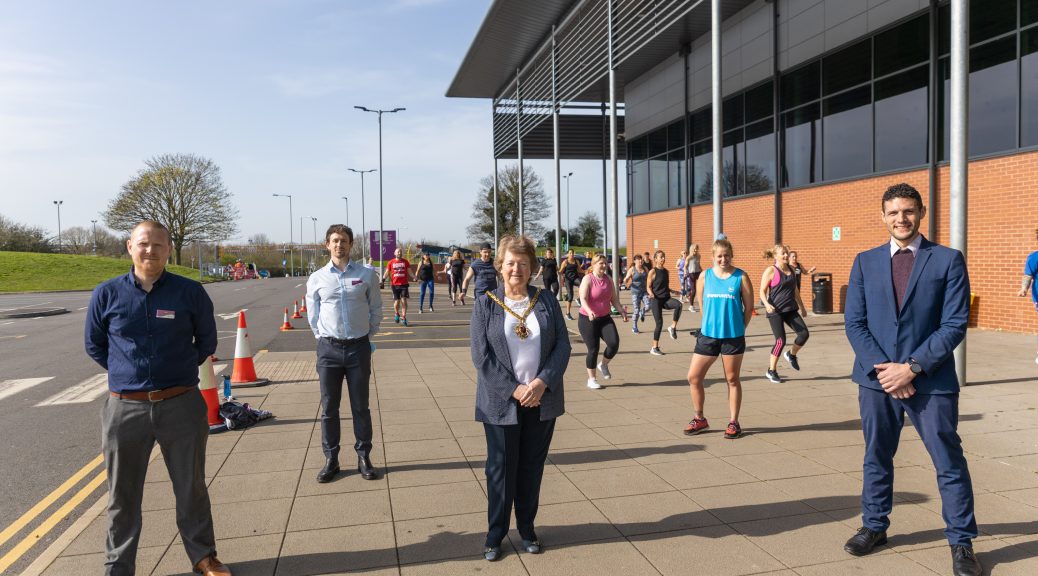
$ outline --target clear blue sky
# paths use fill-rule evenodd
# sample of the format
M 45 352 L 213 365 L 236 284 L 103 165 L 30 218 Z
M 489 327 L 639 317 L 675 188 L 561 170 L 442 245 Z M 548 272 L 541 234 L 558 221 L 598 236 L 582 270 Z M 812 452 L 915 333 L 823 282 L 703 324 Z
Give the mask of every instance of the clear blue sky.
M 238 242 L 260 232 L 279 242 L 289 238 L 288 201 L 271 194 L 293 194 L 295 239 L 299 240 L 299 218 L 304 216 L 303 240 L 313 240 L 312 216 L 318 218 L 316 231 L 346 219 L 346 194 L 351 226 L 360 231 L 360 178 L 345 169 L 378 167 L 376 116 L 353 110 L 354 105 L 385 108 L 406 107 L 407 112 L 383 117 L 385 228 L 398 229 L 403 240 L 424 239 L 463 243 L 479 179 L 492 173 L 490 105 L 486 100 L 447 99 L 443 96 L 489 6 L 491 0 L 288 0 L 148 2 L 99 0 L 91 2 L 38 0 L 5 3 L 0 24 L 0 214 L 18 222 L 57 231 L 57 214 L 52 200 L 62 200 L 62 227 L 89 225 L 150 156 L 183 151 L 214 159 L 241 215 Z M 575 171 L 571 187 L 573 220 L 588 209 L 601 213 L 601 163 L 596 161 L 563 161 L 563 172 Z M 378 228 L 378 173 L 365 177 L 367 228 Z M 530 162 L 549 190 L 553 187 L 551 161 Z M 621 213 L 626 207 L 621 163 Z

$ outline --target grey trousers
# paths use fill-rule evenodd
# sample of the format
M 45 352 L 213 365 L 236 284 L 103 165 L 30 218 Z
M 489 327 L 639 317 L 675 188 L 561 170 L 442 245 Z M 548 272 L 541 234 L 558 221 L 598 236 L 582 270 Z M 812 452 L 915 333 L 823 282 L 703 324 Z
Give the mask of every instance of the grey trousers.
M 105 574 L 112 576 L 133 575 L 142 525 L 142 500 L 149 459 L 155 443 L 159 444 L 171 480 L 176 502 L 176 521 L 188 557 L 192 566 L 210 554 L 215 554 L 215 539 L 209 497 L 204 478 L 205 453 L 208 434 L 207 410 L 204 399 L 196 389 L 160 402 L 130 401 L 108 396 L 102 409 L 102 446 L 108 477 L 109 492 Z

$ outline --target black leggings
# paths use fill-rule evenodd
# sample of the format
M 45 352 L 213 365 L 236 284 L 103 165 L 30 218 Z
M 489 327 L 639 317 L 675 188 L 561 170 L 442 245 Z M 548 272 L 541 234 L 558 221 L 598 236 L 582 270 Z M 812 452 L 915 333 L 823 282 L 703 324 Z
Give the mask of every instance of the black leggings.
M 665 299 L 653 298 L 650 303 L 651 310 L 656 326 L 655 326 L 653 339 L 657 341 L 659 340 L 663 327 L 662 310 L 667 309 L 673 310 L 673 321 L 678 322 L 682 311 L 682 304 L 677 300 L 669 296 Z
M 463 279 L 463 274 L 450 274 L 450 286 L 449 290 L 451 294 L 461 293 L 462 289 Z
M 771 329 L 776 340 L 770 355 L 780 357 L 786 342 L 785 324 L 788 324 L 795 332 L 797 336 L 793 343 L 801 347 L 808 341 L 809 333 L 806 323 L 796 310 L 777 313 L 767 316 Z
M 567 301 L 572 302 L 575 300 L 575 287 L 579 285 L 579 279 L 573 279 L 565 278 L 565 284 L 567 291 Z
M 546 290 L 550 291 L 557 296 L 560 291 L 560 287 L 559 282 L 557 276 L 549 278 L 550 277 L 543 277 L 544 286 Z
M 599 351 L 599 340 L 605 340 L 606 348 L 603 356 L 607 359 L 612 359 L 618 351 L 619 343 L 619 336 L 614 322 L 611 316 L 601 316 L 591 320 L 581 313 L 578 320 L 578 329 L 587 348 L 586 365 L 588 369 L 596 369 L 597 358 Z

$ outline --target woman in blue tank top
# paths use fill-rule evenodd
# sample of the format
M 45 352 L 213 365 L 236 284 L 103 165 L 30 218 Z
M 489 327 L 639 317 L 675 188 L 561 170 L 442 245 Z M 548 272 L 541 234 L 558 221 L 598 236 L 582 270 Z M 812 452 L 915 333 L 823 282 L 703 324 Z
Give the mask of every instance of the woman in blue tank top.
M 725 438 L 733 439 L 741 436 L 742 432 L 738 419 L 742 396 L 740 377 L 741 366 L 745 349 L 745 330 L 750 321 L 753 304 L 753 291 L 752 282 L 742 270 L 732 265 L 733 255 L 732 244 L 726 239 L 720 239 L 714 242 L 712 249 L 713 267 L 703 272 L 698 281 L 697 292 L 702 312 L 702 325 L 696 343 L 688 374 L 694 417 L 685 428 L 684 433 L 690 435 L 698 434 L 710 428 L 704 414 L 705 393 L 703 384 L 707 371 L 721 355 L 729 395 L 730 421 L 725 432 Z

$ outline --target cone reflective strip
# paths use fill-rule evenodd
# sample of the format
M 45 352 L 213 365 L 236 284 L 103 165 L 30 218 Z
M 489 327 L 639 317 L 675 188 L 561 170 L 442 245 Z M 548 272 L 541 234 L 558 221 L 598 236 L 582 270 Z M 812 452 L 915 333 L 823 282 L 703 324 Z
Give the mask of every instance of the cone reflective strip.
M 288 311 L 287 306 L 284 310 L 283 323 L 282 327 L 279 330 L 284 331 L 294 330 L 294 328 L 291 324 L 289 320 Z
M 248 338 L 247 327 L 243 310 L 239 315 L 234 361 L 233 362 L 232 383 L 249 383 L 257 380 L 256 374 Z
M 199 367 L 199 382 L 198 387 L 207 405 L 207 414 L 209 426 L 215 426 L 223 424 L 223 420 L 219 416 L 220 401 L 216 385 L 216 378 L 211 355 Z
M 303 317 L 300 315 L 299 306 L 299 302 L 298 300 L 294 301 L 294 302 L 292 319 L 300 319 Z
M 304 295 L 302 299 L 300 301 L 300 305 L 299 312 L 304 313 L 308 312 L 307 311 L 306 302 L 306 296 Z

